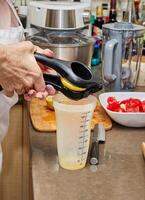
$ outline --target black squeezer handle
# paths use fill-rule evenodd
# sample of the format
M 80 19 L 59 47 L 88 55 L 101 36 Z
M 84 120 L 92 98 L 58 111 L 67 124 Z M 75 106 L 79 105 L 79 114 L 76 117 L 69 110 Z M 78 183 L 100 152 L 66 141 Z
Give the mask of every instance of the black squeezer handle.
M 73 84 L 79 87 L 82 87 L 88 89 L 94 87 L 95 87 L 99 84 L 95 81 L 94 82 L 94 78 L 90 69 L 82 63 L 77 61 L 72 62 L 60 60 L 60 59 L 53 58 L 49 58 L 43 54 L 38 53 L 34 53 L 34 54 L 36 61 L 37 61 L 55 70 L 56 72 L 69 81 Z

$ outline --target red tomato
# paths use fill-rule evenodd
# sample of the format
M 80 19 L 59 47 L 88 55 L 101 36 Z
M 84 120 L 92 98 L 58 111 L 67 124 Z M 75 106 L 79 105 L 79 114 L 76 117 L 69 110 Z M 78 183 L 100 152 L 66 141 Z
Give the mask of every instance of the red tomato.
M 126 104 L 128 101 L 128 99 L 127 99 L 120 101 L 120 104 Z
M 145 111 L 145 100 L 143 100 L 142 103 L 142 109 L 144 113 Z
M 107 100 L 108 103 L 107 108 L 108 109 L 112 111 L 114 111 L 119 108 L 120 108 L 119 102 L 113 97 L 109 97 Z
M 118 112 L 125 112 L 125 110 L 120 107 L 117 108 L 113 111 Z
M 108 103 L 107 108 L 112 111 L 119 112 L 145 112 L 145 100 L 143 101 L 140 100 L 136 98 L 133 98 L 125 99 L 119 102 L 120 101 L 117 101 L 115 97 L 108 97 L 107 101 Z
M 139 106 L 131 107 L 130 105 L 128 106 L 127 104 L 126 108 L 126 112 L 140 112 L 140 110 Z
M 111 103 L 117 102 L 116 98 L 111 96 L 112 97 L 108 97 L 107 102 L 109 104 L 113 104 Z
M 142 104 L 140 100 L 135 98 L 132 98 L 128 99 L 128 100 L 126 104 L 126 112 L 142 112 Z

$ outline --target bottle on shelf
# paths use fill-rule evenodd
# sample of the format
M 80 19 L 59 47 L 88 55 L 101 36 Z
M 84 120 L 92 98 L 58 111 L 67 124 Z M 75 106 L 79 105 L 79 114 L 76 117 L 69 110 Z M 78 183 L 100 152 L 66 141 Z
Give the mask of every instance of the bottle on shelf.
M 111 0 L 110 5 L 110 9 L 109 18 L 109 22 L 112 23 L 117 22 L 117 15 L 116 4 L 116 0 Z
M 140 0 L 134 0 L 134 6 L 136 15 L 136 19 L 138 22 L 140 18 L 139 14 Z
M 92 67 L 97 65 L 101 63 L 101 41 L 100 40 L 96 38 L 96 41 L 94 46 L 94 50 L 91 62 L 91 65 Z
M 102 31 L 101 28 L 102 30 L 102 26 L 104 23 L 103 14 L 103 10 L 101 6 L 100 8 L 99 5 L 96 9 L 96 18 L 94 23 L 93 36 L 97 36 L 101 37 L 102 35 Z
M 105 23 L 109 23 L 109 14 L 108 3 L 102 3 L 103 14 L 104 22 Z
M 93 36 L 94 25 L 95 21 L 95 15 L 91 15 L 91 35 Z
M 145 26 L 145 2 L 142 2 L 142 8 L 141 17 L 142 25 Z

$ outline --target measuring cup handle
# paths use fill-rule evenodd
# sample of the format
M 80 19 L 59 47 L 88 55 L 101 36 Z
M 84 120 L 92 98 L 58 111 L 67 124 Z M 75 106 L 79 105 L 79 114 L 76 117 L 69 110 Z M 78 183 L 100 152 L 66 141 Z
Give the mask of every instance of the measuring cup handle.
M 107 41 L 105 45 L 104 52 L 104 78 L 106 81 L 111 82 L 115 80 L 116 79 L 116 75 L 114 74 L 112 74 L 113 68 L 113 64 L 114 54 L 115 48 L 118 43 L 119 42 L 115 39 L 113 39 L 108 41 Z

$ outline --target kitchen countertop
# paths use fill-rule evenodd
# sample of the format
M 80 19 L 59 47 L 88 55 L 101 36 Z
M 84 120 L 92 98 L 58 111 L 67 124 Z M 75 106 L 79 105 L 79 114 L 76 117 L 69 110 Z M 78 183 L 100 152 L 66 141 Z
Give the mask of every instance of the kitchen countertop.
M 88 165 L 84 169 L 73 171 L 66 170 L 59 167 L 56 146 L 56 137 L 55 133 L 40 133 L 36 131 L 30 126 L 32 153 L 32 172 L 34 196 L 34 200 L 78 200 L 91 200 L 95 199 L 100 200 L 145 200 L 145 162 L 142 155 L 141 144 L 145 139 L 145 129 L 143 128 L 139 129 L 123 127 L 114 123 L 112 130 L 106 132 L 106 143 L 100 145 L 100 163 L 97 167 Z
M 106 132 L 106 143 L 100 145 L 100 164 L 97 166 L 91 166 L 87 163 L 86 167 L 80 170 L 72 171 L 63 169 L 59 166 L 56 145 L 56 133 L 45 133 L 34 130 L 30 121 L 29 122 L 30 141 L 32 150 L 32 158 L 31 163 L 33 184 L 34 200 L 91 200 L 95 199 L 100 200 L 145 200 L 145 161 L 142 154 L 141 147 L 142 140 L 145 141 L 145 128 L 129 128 L 113 123 L 113 127 L 112 130 Z M 145 90 L 142 88 L 138 90 Z

